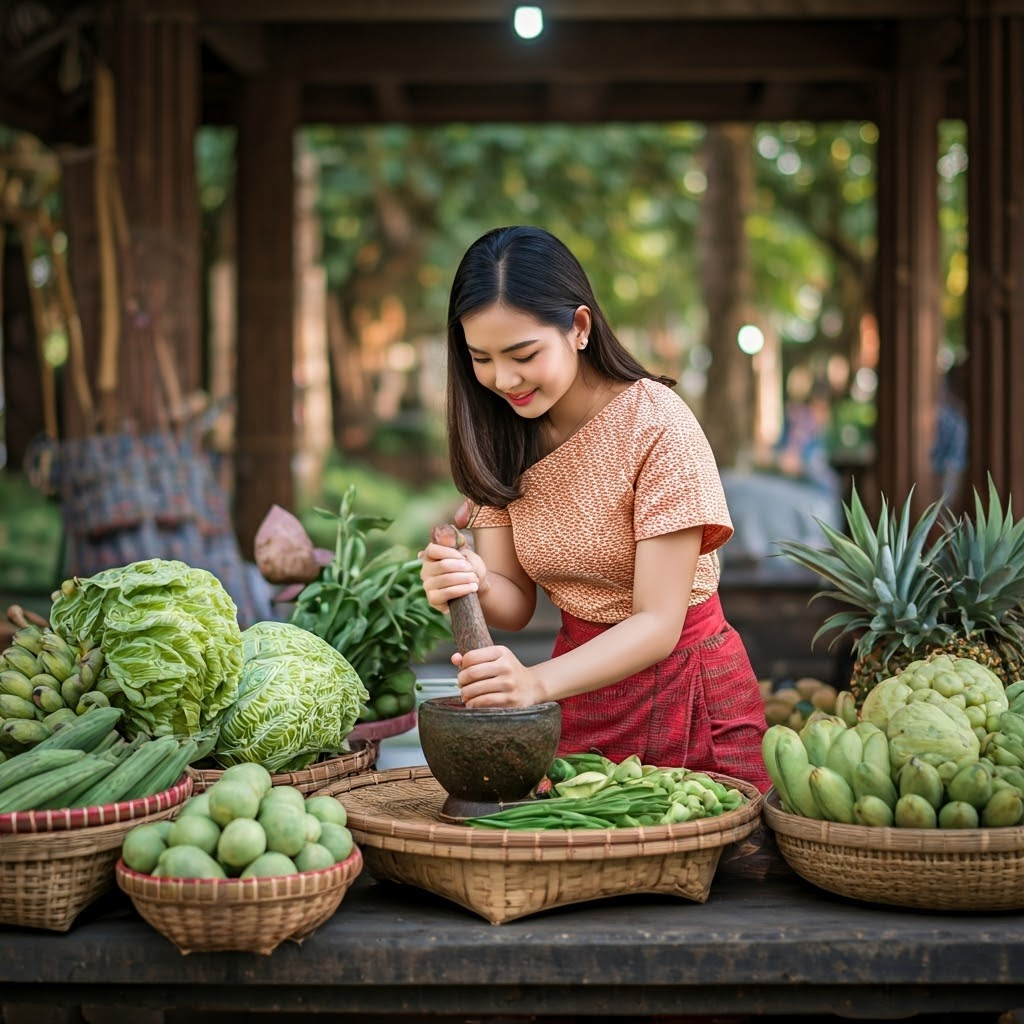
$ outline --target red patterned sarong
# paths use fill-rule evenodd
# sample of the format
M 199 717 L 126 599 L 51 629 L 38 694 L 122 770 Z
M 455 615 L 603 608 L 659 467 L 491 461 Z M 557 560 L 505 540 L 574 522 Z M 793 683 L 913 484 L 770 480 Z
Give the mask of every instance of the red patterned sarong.
M 616 762 L 636 753 L 645 764 L 719 772 L 751 782 L 763 792 L 771 785 L 763 764 L 760 745 L 766 728 L 764 706 L 757 680 L 739 634 L 725 620 L 718 595 L 689 608 L 677 647 L 665 660 L 619 682 L 562 700 L 562 730 L 558 754 L 595 750 Z M 553 650 L 554 657 L 580 646 L 611 626 L 582 620 L 562 611 L 562 625 Z

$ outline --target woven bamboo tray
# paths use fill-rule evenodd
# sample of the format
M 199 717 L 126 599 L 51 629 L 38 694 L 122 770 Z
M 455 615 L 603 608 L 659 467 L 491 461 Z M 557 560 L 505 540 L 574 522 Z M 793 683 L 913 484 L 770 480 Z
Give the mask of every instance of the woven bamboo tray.
M 158 878 L 131 870 L 118 860 L 116 866 L 117 885 L 128 895 L 139 914 L 185 955 L 193 952 L 240 951 L 268 955 L 286 939 L 300 943 L 334 914 L 363 867 L 362 856 L 356 847 L 346 860 L 326 869 L 281 877 L 221 880 Z
M 191 780 L 183 779 L 177 787 L 182 799 L 146 815 L 121 819 L 109 824 L 20 834 L 0 833 L 0 924 L 67 932 L 80 912 L 114 886 L 115 868 L 125 834 L 137 825 L 173 817 L 191 790 Z
M 764 819 L 774 832 L 779 851 L 793 870 L 805 880 L 827 891 L 866 902 L 937 911 L 985 911 L 1024 909 L 1024 826 L 949 830 L 847 825 L 805 818 L 782 810 L 777 793 L 771 789 L 764 803 Z
M 271 777 L 275 786 L 292 786 L 307 795 L 328 785 L 341 778 L 371 769 L 379 756 L 379 742 L 367 739 L 358 739 L 351 742 L 352 750 L 348 753 L 316 762 L 307 769 L 291 772 L 273 773 Z M 187 772 L 193 780 L 195 793 L 200 793 L 211 787 L 223 774 L 223 769 L 206 769 L 189 766 Z
M 443 823 L 438 814 L 447 794 L 425 766 L 363 774 L 340 780 L 325 791 L 341 799 L 348 814 L 348 825 L 363 852 L 367 868 L 374 877 L 411 884 L 442 896 L 496 924 L 560 906 L 634 893 L 661 893 L 705 903 L 724 846 L 749 836 L 759 825 L 762 796 L 753 785 L 724 776 L 713 776 L 741 790 L 751 802 L 730 813 L 683 824 L 637 828 L 512 832 Z

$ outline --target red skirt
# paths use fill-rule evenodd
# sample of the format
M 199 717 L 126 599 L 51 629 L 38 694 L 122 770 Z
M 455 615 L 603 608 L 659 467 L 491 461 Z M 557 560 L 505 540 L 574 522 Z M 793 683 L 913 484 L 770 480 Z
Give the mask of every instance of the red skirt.
M 677 647 L 666 659 L 619 682 L 562 700 L 562 729 L 558 754 L 596 751 L 616 762 L 636 753 L 645 764 L 718 772 L 746 780 L 765 792 L 771 785 L 762 760 L 761 744 L 766 725 L 763 699 L 741 637 L 725 620 L 718 594 L 703 603 L 689 608 Z M 562 611 L 562 625 L 553 650 L 554 657 L 580 646 L 611 626 L 582 620 Z

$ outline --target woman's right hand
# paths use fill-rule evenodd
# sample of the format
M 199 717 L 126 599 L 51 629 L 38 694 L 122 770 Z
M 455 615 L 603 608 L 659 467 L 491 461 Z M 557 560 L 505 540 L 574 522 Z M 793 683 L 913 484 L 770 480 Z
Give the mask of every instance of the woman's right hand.
M 488 586 L 486 565 L 470 546 L 455 548 L 431 542 L 417 556 L 423 561 L 420 575 L 428 601 L 437 610 L 447 613 L 449 601 L 475 592 L 483 595 Z

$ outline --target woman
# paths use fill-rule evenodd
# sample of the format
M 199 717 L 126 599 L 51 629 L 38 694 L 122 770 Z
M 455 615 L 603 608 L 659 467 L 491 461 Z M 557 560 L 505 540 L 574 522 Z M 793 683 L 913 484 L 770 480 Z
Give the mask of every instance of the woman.
M 538 584 L 562 611 L 562 625 L 551 660 L 525 667 L 507 647 L 497 646 L 453 656 L 462 697 L 469 707 L 515 707 L 556 700 L 562 704 L 561 753 L 595 749 L 615 761 L 636 753 L 646 763 L 723 772 L 769 788 L 759 748 L 765 727 L 763 702 L 742 642 L 723 617 L 717 593 L 717 550 L 733 532 L 713 455 L 696 419 L 665 378 L 653 377 L 624 349 L 605 320 L 581 265 L 558 239 L 537 227 L 518 226 L 491 230 L 469 248 L 456 272 L 449 303 L 447 429 L 454 482 L 471 503 L 475 550 L 429 544 L 422 553 L 422 582 L 431 605 L 445 612 L 451 599 L 476 592 L 489 625 L 502 630 L 521 630 L 534 614 Z

